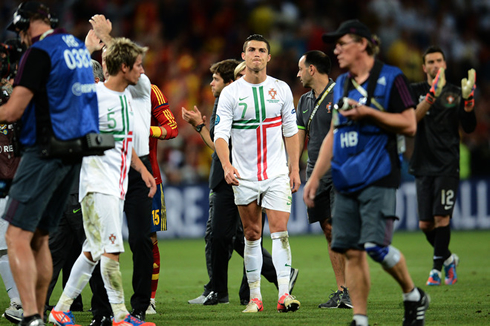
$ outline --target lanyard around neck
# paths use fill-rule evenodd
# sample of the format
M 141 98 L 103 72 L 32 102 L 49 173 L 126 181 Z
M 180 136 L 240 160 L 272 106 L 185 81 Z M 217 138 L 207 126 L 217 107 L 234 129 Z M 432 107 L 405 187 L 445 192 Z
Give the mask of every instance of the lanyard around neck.
M 333 88 L 334 87 L 336 83 L 334 82 L 332 82 L 332 83 L 327 90 L 323 93 L 322 97 L 318 100 L 310 116 L 307 126 L 307 132 L 306 130 L 307 137 L 309 137 L 309 133 L 310 127 L 311 122 L 319 107 L 323 101 Z

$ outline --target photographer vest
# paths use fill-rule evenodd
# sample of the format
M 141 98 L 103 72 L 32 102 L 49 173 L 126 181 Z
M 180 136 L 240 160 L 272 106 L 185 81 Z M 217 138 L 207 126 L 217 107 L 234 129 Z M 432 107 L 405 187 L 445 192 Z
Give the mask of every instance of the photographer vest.
M 27 107 L 22 118 L 22 131 L 20 140 L 23 145 L 31 146 L 38 142 L 38 136 L 46 136 L 45 133 L 51 129 L 56 139 L 63 141 L 79 138 L 91 132 L 98 133 L 98 106 L 90 54 L 82 42 L 70 34 L 66 34 L 61 30 L 54 30 L 51 34 L 45 33 L 38 41 L 34 43 L 21 60 L 19 74 L 28 73 L 23 71 L 26 60 L 35 60 L 36 56 L 29 55 L 34 48 L 44 51 L 50 57 L 50 72 L 43 90 L 44 94 L 35 93 L 33 98 Z M 43 100 L 47 101 L 47 106 L 39 105 Z
M 353 121 L 335 112 L 334 121 L 334 137 L 332 167 L 332 180 L 337 190 L 342 193 L 350 193 L 361 190 L 390 174 L 393 168 L 387 146 L 390 139 L 396 135 L 388 133 L 377 126 L 366 121 Z M 356 85 L 363 88 L 362 92 L 352 85 L 346 84 L 352 82 L 347 73 L 338 77 L 334 91 L 334 103 L 338 103 L 343 97 L 347 97 L 378 110 L 388 108 L 392 88 L 395 77 L 403 73 L 398 68 L 376 61 L 368 79 L 363 85 Z

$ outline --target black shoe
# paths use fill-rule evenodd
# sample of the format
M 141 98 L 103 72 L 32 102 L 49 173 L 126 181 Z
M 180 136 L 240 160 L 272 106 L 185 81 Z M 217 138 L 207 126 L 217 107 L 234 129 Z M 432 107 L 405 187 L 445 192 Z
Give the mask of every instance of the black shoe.
M 112 326 L 112 321 L 110 316 L 94 316 L 89 326 Z
M 289 294 L 292 294 L 293 289 L 295 285 L 299 272 L 299 270 L 294 268 L 291 268 L 290 274 L 289 287 Z
M 145 317 L 146 317 L 145 311 L 134 309 L 131 313 L 132 316 L 142 321 L 145 321 Z
M 339 305 L 342 297 L 342 291 L 338 290 L 329 295 L 329 300 L 326 302 L 318 305 L 318 308 L 338 308 Z
M 228 304 L 229 302 L 229 296 L 227 295 L 221 296 L 217 293 L 213 291 L 209 293 L 209 294 L 204 300 L 203 305 L 217 305 L 218 303 L 221 304 Z
M 340 287 L 343 289 L 340 301 L 338 307 L 339 308 L 352 309 L 353 307 L 348 290 L 346 287 L 342 286 Z
M 350 325 L 349 323 L 349 326 L 357 326 L 355 319 L 354 321 L 353 319 Z
M 430 297 L 422 290 L 419 288 L 417 288 L 420 294 L 420 298 L 418 302 L 410 301 L 404 301 L 405 314 L 403 320 L 403 326 L 423 326 L 425 323 L 425 311 L 428 309 L 430 301 Z
M 45 324 L 43 320 L 40 316 L 41 315 L 37 314 L 32 316 L 27 317 L 27 320 L 24 316 L 21 321 L 18 325 L 23 326 L 45 326 Z

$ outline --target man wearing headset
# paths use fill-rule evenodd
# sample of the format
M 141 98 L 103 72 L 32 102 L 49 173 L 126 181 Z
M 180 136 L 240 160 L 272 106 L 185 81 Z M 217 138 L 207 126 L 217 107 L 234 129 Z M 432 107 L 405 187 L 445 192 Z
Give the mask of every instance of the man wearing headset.
M 47 289 L 51 279 L 52 265 L 48 242 L 49 234 L 56 229 L 66 203 L 73 182 L 80 169 L 81 155 L 64 155 L 63 149 L 53 153 L 54 148 L 45 146 L 54 142 L 65 144 L 75 143 L 89 133 L 98 132 L 98 107 L 90 55 L 82 42 L 62 29 L 51 29 L 55 22 L 47 6 L 37 2 L 24 2 L 18 7 L 8 28 L 19 33 L 21 40 L 29 48 L 21 59 L 10 100 L 0 108 L 0 123 L 10 123 L 21 119 L 20 142 L 24 148 L 23 157 L 11 186 L 7 208 L 3 218 L 10 224 L 6 236 L 12 272 L 19 291 L 24 310 L 23 318 L 19 325 L 38 326 L 43 324 L 43 313 Z M 79 153 L 83 153 L 79 146 Z

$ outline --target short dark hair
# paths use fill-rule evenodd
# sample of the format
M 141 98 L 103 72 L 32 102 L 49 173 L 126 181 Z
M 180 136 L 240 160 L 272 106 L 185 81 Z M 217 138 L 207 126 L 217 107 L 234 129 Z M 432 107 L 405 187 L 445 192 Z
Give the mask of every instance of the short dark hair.
M 441 53 L 443 57 L 444 60 L 446 60 L 445 55 L 443 51 L 439 46 L 433 45 L 427 48 L 422 57 L 424 66 L 426 62 L 425 61 L 426 55 L 433 53 Z
M 223 79 L 225 83 L 232 82 L 234 81 L 234 71 L 236 67 L 240 62 L 240 61 L 233 59 L 227 59 L 213 64 L 210 68 L 211 73 L 215 74 L 219 74 Z
M 311 65 L 315 66 L 319 73 L 322 74 L 329 74 L 331 70 L 331 61 L 329 57 L 324 52 L 317 50 L 311 50 L 313 51 L 309 51 L 304 54 L 305 58 L 305 66 L 308 66 L 307 67 Z
M 267 47 L 268 54 L 270 54 L 270 45 L 263 35 L 259 34 L 252 34 L 246 39 L 243 45 L 243 52 L 245 52 L 249 42 L 252 41 L 258 41 L 265 42 Z

